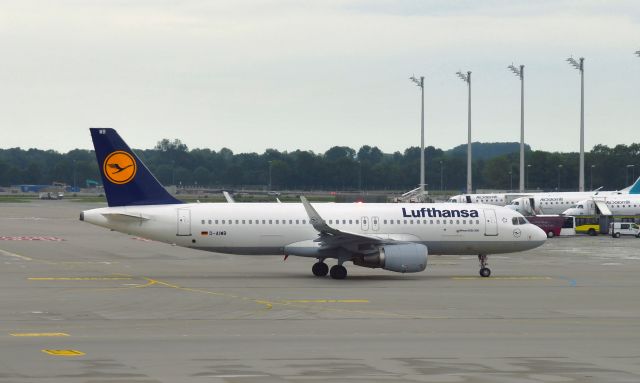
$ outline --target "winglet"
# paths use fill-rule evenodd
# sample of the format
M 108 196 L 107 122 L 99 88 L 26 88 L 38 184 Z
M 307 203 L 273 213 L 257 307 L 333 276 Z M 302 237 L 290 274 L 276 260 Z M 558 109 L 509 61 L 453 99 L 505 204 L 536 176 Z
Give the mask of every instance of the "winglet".
M 301 201 L 306 211 L 309 218 L 310 222 L 314 228 L 316 230 L 321 233 L 325 233 L 334 234 L 338 232 L 337 230 L 330 227 L 326 223 L 318 213 L 304 196 L 300 196 Z
M 234 203 L 236 202 L 232 196 L 231 196 L 229 192 L 225 191 L 222 192 L 225 198 L 227 203 Z

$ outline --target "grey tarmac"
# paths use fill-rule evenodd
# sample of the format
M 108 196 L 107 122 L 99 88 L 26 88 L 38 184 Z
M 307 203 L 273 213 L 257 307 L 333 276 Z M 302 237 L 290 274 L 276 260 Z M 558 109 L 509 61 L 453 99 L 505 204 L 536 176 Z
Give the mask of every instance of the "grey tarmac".
M 265 256 L 237 256 L 194 251 L 113 232 L 78 221 L 78 212 L 100 205 L 66 201 L 0 203 L 0 383 L 47 382 L 94 383 L 119 382 L 497 382 L 640 382 L 640 239 L 580 236 L 550 239 L 544 246 L 527 252 L 489 257 L 492 278 L 479 278 L 477 258 L 469 256 L 431 256 L 426 272 L 405 275 L 347 265 L 349 276 L 345 281 L 311 276 L 312 259 Z

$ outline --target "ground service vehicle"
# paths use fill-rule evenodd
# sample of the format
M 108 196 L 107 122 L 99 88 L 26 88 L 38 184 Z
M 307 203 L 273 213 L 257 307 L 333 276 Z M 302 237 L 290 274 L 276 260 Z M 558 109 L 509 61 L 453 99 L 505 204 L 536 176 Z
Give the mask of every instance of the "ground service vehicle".
M 640 226 L 634 223 L 624 222 L 613 222 L 610 226 L 609 233 L 613 238 L 618 238 L 622 235 L 633 235 L 640 239 Z

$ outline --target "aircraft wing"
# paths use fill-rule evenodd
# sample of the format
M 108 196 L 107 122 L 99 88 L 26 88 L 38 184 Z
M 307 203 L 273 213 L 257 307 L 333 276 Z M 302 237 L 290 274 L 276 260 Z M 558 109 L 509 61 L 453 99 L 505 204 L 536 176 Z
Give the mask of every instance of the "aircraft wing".
M 137 220 L 138 221 L 146 221 L 150 219 L 150 218 L 143 215 L 139 213 L 121 212 L 109 212 L 107 213 L 101 213 L 104 217 L 110 220 L 125 221 Z
M 343 231 L 333 228 L 326 223 L 304 196 L 300 196 L 301 200 L 311 223 L 315 230 L 319 232 L 319 237 L 315 241 L 321 243 L 321 248 L 326 249 L 342 247 L 362 247 L 366 248 L 366 245 L 374 245 L 394 243 L 400 243 L 396 240 L 377 236 L 360 234 Z

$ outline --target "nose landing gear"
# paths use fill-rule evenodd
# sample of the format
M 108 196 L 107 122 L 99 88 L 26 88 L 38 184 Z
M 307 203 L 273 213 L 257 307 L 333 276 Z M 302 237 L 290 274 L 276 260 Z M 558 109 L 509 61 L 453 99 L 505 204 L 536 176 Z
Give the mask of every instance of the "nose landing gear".
M 491 270 L 487 267 L 488 263 L 488 256 L 483 254 L 478 255 L 478 257 L 480 265 L 480 269 L 479 273 L 481 277 L 489 277 L 491 274 Z

